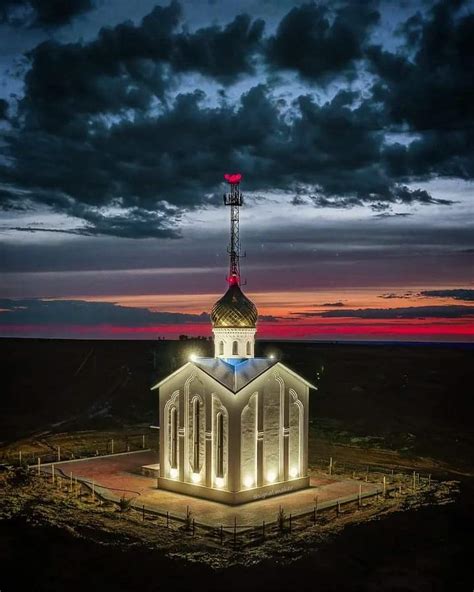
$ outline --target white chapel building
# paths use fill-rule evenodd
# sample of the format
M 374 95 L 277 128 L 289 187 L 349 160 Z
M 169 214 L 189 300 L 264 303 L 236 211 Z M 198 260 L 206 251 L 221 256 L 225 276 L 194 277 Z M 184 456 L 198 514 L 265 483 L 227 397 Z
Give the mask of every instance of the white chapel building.
M 277 360 L 254 357 L 258 315 L 256 307 L 242 291 L 240 285 L 238 218 L 237 209 L 237 237 L 231 236 L 231 270 L 228 290 L 214 305 L 211 315 L 214 338 L 214 358 L 194 358 L 151 388 L 159 391 L 160 455 L 159 488 L 230 504 L 239 504 L 293 491 L 309 486 L 308 466 L 308 423 L 310 383 Z M 229 181 L 232 193 L 224 198 L 233 201 L 233 210 L 242 203 L 239 187 L 240 175 L 231 175 L 238 182 Z

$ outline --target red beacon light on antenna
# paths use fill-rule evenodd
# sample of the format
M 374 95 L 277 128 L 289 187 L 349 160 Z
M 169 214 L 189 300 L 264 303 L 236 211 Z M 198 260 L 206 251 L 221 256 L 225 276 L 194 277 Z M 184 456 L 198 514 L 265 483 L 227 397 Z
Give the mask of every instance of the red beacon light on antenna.
M 234 185 L 240 183 L 240 182 L 242 178 L 242 174 L 238 173 L 234 173 L 232 174 L 226 174 L 225 173 L 224 178 L 229 184 Z

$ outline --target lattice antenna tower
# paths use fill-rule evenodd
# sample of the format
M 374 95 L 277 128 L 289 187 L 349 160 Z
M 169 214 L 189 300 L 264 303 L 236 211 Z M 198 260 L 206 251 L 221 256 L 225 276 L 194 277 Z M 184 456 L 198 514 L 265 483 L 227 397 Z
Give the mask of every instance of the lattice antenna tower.
M 243 197 L 240 188 L 240 182 L 243 176 L 237 172 L 232 174 L 225 174 L 224 177 L 228 184 L 230 191 L 224 195 L 224 204 L 230 207 L 230 224 L 231 238 L 228 250 L 230 257 L 229 275 L 227 279 L 230 285 L 240 285 L 241 281 L 240 270 L 240 261 L 241 253 L 239 227 L 239 209 L 243 202 Z

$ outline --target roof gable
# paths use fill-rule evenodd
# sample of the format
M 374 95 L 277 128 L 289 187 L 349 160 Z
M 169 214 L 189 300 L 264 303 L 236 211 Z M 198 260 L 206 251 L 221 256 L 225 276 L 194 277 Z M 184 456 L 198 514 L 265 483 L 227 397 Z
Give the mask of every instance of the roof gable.
M 195 361 L 187 363 L 152 387 L 151 391 L 159 388 L 166 382 L 189 366 L 193 366 L 197 368 L 233 393 L 237 393 L 257 378 L 265 373 L 272 367 L 279 366 L 311 388 L 316 389 L 316 387 L 290 369 L 280 362 L 267 358 L 249 358 L 236 363 L 234 362 L 230 363 L 220 358 L 197 358 Z
M 199 368 L 234 393 L 239 391 L 278 362 L 265 358 L 253 358 L 245 359 L 238 363 L 229 363 L 219 358 L 199 358 L 193 363 Z

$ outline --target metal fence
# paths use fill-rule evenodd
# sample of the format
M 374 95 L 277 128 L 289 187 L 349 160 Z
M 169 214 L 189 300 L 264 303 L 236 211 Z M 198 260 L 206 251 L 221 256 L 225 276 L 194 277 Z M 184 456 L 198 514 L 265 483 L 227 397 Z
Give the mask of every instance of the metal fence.
M 148 450 L 150 445 L 153 444 L 153 439 L 145 434 L 121 438 L 110 438 L 94 441 L 93 445 L 87 441 L 82 444 L 77 442 L 73 445 L 67 444 L 52 444 L 42 439 L 35 440 L 39 446 L 44 446 L 43 450 L 35 451 L 27 450 L 25 451 L 20 449 L 15 452 L 4 451 L 0 455 L 0 464 L 15 466 L 26 464 L 31 465 L 36 465 L 39 458 L 40 464 L 45 464 L 70 460 L 76 460 L 94 457 L 100 457 L 142 450 Z
M 140 492 L 101 487 L 93 481 L 65 474 L 60 468 L 55 468 L 54 463 L 47 466 L 38 465 L 29 467 L 38 478 L 80 499 L 86 497 L 101 504 L 108 503 L 120 511 L 129 512 L 145 521 L 152 522 L 160 527 L 178 529 L 184 534 L 191 536 L 204 536 L 223 546 L 231 545 L 235 549 L 258 544 L 279 536 L 287 536 L 335 518 L 342 514 L 362 508 L 367 500 L 413 493 L 431 488 L 434 481 L 429 474 L 421 476 L 418 472 L 406 469 L 394 471 L 391 467 L 377 467 L 377 473 L 373 467 L 368 471 L 359 465 L 349 465 L 344 462 L 345 472 L 349 470 L 358 475 L 359 481 L 363 481 L 360 474 L 370 475 L 371 482 L 374 486 L 371 490 L 363 492 L 360 484 L 358 493 L 320 503 L 315 497 L 314 505 L 298 513 L 287 513 L 282 505 L 274 520 L 264 521 L 260 524 L 241 524 L 235 516 L 233 523 L 209 525 L 197 518 L 189 505 L 185 516 L 175 514 L 139 503 Z M 324 475 L 335 474 L 337 466 L 342 473 L 342 467 L 331 460 L 321 465 L 325 467 Z M 386 477 L 390 474 L 390 482 Z M 373 481 L 381 476 L 381 480 Z

